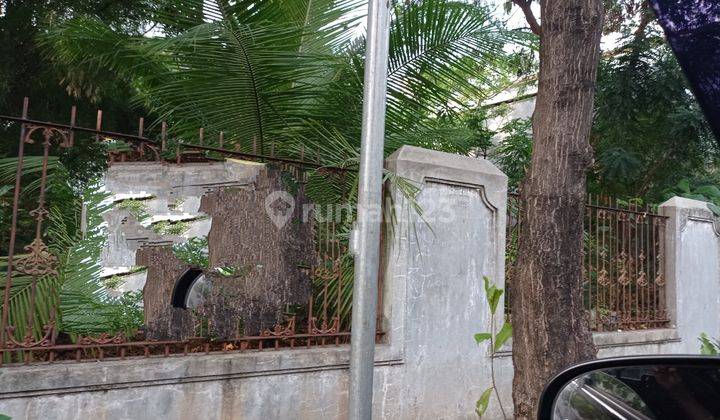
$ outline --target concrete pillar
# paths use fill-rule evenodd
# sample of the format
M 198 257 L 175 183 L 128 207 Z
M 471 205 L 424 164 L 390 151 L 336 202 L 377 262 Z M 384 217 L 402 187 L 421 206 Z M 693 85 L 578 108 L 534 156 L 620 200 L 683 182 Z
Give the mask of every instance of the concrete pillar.
M 386 168 L 403 179 L 399 183 L 415 185 L 419 189 L 414 203 L 397 188 L 389 188 L 393 222 L 385 237 L 383 322 L 389 346 L 402 355 L 404 380 L 399 399 L 402 403 L 398 419 L 444 418 L 475 418 L 475 403 L 483 391 L 491 385 L 489 349 L 488 345 L 476 346 L 474 333 L 489 331 L 490 317 L 483 286 L 483 276 L 488 276 L 499 288 L 504 286 L 504 267 L 507 177 L 489 161 L 407 146 L 403 146 L 386 160 Z M 496 360 L 500 391 L 505 397 L 504 405 L 510 413 L 511 362 L 509 356 Z M 499 407 L 493 396 L 486 418 L 499 418 Z M 504 320 L 500 310 L 495 324 L 498 329 Z M 413 208 L 415 204 L 422 210 L 421 216 Z
M 705 202 L 679 197 L 673 197 L 660 206 L 660 213 L 668 217 L 666 228 L 665 251 L 665 268 L 668 312 L 672 323 L 677 329 L 681 340 L 679 353 L 698 354 L 700 346 L 698 338 L 703 331 L 712 337 L 720 337 L 720 232 L 711 212 Z

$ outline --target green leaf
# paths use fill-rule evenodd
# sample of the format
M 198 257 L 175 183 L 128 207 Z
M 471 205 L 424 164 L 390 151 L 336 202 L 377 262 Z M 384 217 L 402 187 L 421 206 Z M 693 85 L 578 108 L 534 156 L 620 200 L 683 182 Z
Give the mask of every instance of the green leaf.
M 0 420 L 12 420 L 11 417 L 4 414 L 0 414 Z
M 492 298 L 492 302 L 491 300 L 490 304 L 491 313 L 495 315 L 497 307 L 500 301 L 500 299 L 503 293 L 503 289 L 495 289 Z
M 717 187 L 713 185 L 705 185 L 695 189 L 695 193 L 701 194 L 712 199 L 716 199 L 720 198 L 720 189 Z
M 720 217 L 720 206 L 717 205 L 713 203 L 707 203 L 708 208 L 712 211 L 714 215 Z
M 503 293 L 503 289 L 499 289 L 494 285 L 490 285 L 490 280 L 487 276 L 483 276 L 484 283 L 484 287 L 486 292 L 486 298 L 490 308 L 492 314 L 495 314 L 498 305 L 501 297 Z
M 6 185 L 4 186 L 0 186 L 0 197 L 4 195 L 11 190 L 12 190 L 12 186 Z M 1 417 L 0 420 L 2 420 Z
M 486 293 L 488 297 L 493 295 L 495 290 L 496 290 L 496 286 L 495 285 L 491 283 L 490 279 L 486 276 L 483 277 L 484 282 L 484 286 Z
M 499 351 L 502 347 L 512 335 L 512 327 L 510 323 L 505 322 L 500 331 L 496 334 L 495 338 L 494 349 L 495 352 Z
M 711 342 L 706 333 L 701 333 L 699 340 L 701 343 L 701 347 L 700 351 L 702 355 L 706 355 L 717 356 L 718 354 L 718 349 L 716 345 Z
M 476 412 L 479 417 L 482 417 L 486 411 L 489 405 L 490 397 L 494 387 L 489 387 L 491 388 L 486 389 L 476 403 Z
M 685 198 L 687 198 L 700 201 L 709 201 L 709 199 L 705 196 L 701 194 L 691 193 L 687 193 L 682 195 Z
M 678 182 L 677 187 L 678 188 L 684 193 L 690 193 L 690 183 L 689 179 L 685 178 Z
M 493 337 L 491 333 L 484 332 L 486 333 L 478 333 L 474 335 L 475 340 L 478 345 L 482 343 L 483 341 L 488 340 Z

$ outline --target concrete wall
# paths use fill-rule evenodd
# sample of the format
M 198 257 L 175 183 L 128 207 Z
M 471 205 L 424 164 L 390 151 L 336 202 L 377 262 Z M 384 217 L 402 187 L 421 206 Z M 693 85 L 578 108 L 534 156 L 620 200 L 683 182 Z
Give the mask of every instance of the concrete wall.
M 475 400 L 490 384 L 490 362 L 494 364 L 507 411 L 511 406 L 511 343 L 491 361 L 487 346 L 477 347 L 472 334 L 487 330 L 490 321 L 482 285 L 482 275 L 490 277 L 500 288 L 504 286 L 504 264 L 506 177 L 488 162 L 405 146 L 390 157 L 386 167 L 421 187 L 416 200 L 424 210 L 422 218 L 409 210 L 410 202 L 398 190 L 389 190 L 398 223 L 387 233 L 385 241 L 383 311 L 384 342 L 376 347 L 374 418 L 402 419 L 474 419 Z M 18 419 L 66 419 L 85 418 L 108 419 L 342 419 L 346 417 L 349 346 L 127 360 L 0 368 L 0 411 Z M 718 317 L 718 241 L 710 213 L 703 204 L 673 199 L 661 207 L 670 218 L 667 231 L 667 278 L 674 316 L 672 328 L 635 332 L 608 332 L 594 335 L 601 357 L 682 352 L 697 353 L 697 336 L 701 330 L 720 336 Z M 487 418 L 500 418 L 499 406 L 493 398 Z
M 537 87 L 533 85 L 521 85 L 520 88 L 515 87 L 504 90 L 497 95 L 489 99 L 482 104 L 492 114 L 499 106 L 503 111 L 500 115 L 487 118 L 486 127 L 490 130 L 496 132 L 500 130 L 507 124 L 517 119 L 527 119 L 531 118 L 535 108 Z M 491 138 L 492 144 L 497 145 L 507 138 L 507 133 L 498 132 Z
M 14 419 L 80 419 L 90 418 L 98 420 L 135 419 L 325 419 L 342 418 L 346 408 L 349 349 L 344 346 L 339 348 L 300 350 L 286 350 L 237 354 L 162 358 L 15 368 L 4 368 L 0 376 L 0 413 L 8 414 Z M 393 360 L 379 363 L 376 379 L 381 388 L 398 379 Z M 388 401 L 388 395 L 379 391 L 376 396 L 378 418 L 382 418 L 385 404 L 397 407 L 398 400 Z M 387 357 L 381 349 L 378 353 L 379 360 Z
M 502 287 L 504 280 L 504 259 L 507 177 L 488 161 L 429 151 L 420 148 L 404 146 L 387 159 L 387 169 L 421 187 L 416 200 L 423 210 L 422 217 L 410 210 L 410 202 L 398 190 L 392 190 L 390 196 L 398 222 L 388 240 L 385 260 L 387 292 L 385 329 L 389 334 L 390 343 L 403 346 L 405 379 L 401 391 L 402 407 L 400 419 L 475 418 L 475 400 L 491 385 L 487 346 L 477 347 L 473 334 L 490 329 L 490 315 L 483 290 L 483 276 L 487 276 Z M 510 364 L 508 358 L 495 360 L 499 370 Z M 510 376 L 504 374 L 500 388 L 508 390 Z M 494 417 L 500 414 L 497 404 L 493 404 L 488 415 Z M 500 326 L 502 315 L 497 321 Z
M 699 353 L 698 336 L 704 332 L 713 337 L 720 337 L 720 235 L 715 218 L 704 202 L 679 197 L 675 197 L 660 205 L 660 212 L 669 217 L 666 229 L 666 282 L 668 309 L 671 321 L 677 328 L 681 341 L 679 351 L 686 353 Z

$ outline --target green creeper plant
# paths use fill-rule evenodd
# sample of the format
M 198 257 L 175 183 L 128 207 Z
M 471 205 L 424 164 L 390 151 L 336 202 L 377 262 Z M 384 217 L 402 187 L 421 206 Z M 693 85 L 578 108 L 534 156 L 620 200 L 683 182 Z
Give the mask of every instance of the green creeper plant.
M 133 274 L 140 272 L 146 271 L 148 267 L 142 266 L 134 266 L 128 271 L 120 273 L 115 274 L 101 279 L 102 283 L 106 288 L 111 289 L 116 289 L 125 283 L 127 277 Z
M 117 208 L 122 209 L 128 210 L 128 212 L 140 222 L 144 222 L 146 220 L 150 218 L 150 216 L 147 211 L 146 205 L 142 202 L 148 198 L 142 200 L 136 199 L 126 199 L 121 201 L 116 204 Z
M 162 220 L 151 225 L 151 229 L 156 233 L 162 235 L 181 235 L 191 228 L 191 224 L 187 221 L 174 221 Z
M 483 332 L 475 334 L 474 338 L 478 346 L 488 340 L 490 345 L 490 356 L 491 378 L 492 386 L 484 391 L 476 403 L 476 412 L 479 417 L 483 416 L 489 405 L 491 396 L 494 392 L 504 419 L 507 418 L 499 393 L 497 389 L 494 366 L 494 359 L 496 354 L 512 335 L 512 325 L 506 321 L 501 328 L 499 332 L 495 333 L 495 318 L 498 306 L 504 290 L 499 288 L 492 284 L 487 276 L 483 276 L 486 298 L 490 311 L 490 332 Z

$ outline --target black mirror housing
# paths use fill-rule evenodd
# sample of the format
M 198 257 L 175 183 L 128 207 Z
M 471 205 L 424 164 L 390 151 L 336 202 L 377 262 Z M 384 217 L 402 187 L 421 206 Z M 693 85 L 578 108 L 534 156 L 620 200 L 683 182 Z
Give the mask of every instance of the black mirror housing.
M 538 407 L 538 420 L 598 418 L 641 419 L 667 418 L 681 414 L 683 418 L 696 418 L 701 417 L 720 418 L 720 357 L 689 356 L 643 356 L 599 359 L 572 366 L 556 376 L 550 381 L 541 395 Z M 622 392 L 616 392 L 620 386 Z

